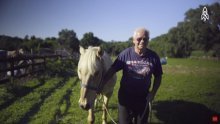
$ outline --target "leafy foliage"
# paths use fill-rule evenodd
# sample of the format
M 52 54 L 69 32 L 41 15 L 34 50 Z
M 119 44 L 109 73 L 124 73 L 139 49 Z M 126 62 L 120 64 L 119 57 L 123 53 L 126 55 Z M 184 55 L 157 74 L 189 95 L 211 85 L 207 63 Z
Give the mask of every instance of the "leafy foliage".
M 104 48 L 106 52 L 114 56 L 116 56 L 122 51 L 127 48 L 132 46 L 132 41 L 121 42 L 117 42 L 111 41 L 113 42 L 107 42 L 102 44 L 103 50 Z
M 74 75 L 75 73 L 77 62 L 77 60 L 73 59 L 67 59 L 63 60 L 59 58 L 60 59 L 54 60 L 49 60 L 47 64 L 47 66 L 46 73 L 50 76 L 54 76 L 69 77 Z
M 177 26 L 173 28 L 171 28 L 167 34 L 164 34 L 155 38 L 151 40 L 150 45 L 150 47 L 160 53 L 166 54 L 167 56 L 176 57 L 186 57 L 190 56 L 192 51 L 195 50 L 202 50 L 206 52 L 211 51 L 209 50 L 214 50 L 213 55 L 214 56 L 220 56 L 219 52 L 220 30 L 220 3 L 216 3 L 212 5 L 207 5 L 209 17 L 210 17 L 209 21 L 203 22 L 200 17 L 202 12 L 203 6 L 198 7 L 200 8 L 192 9 L 188 10 L 185 14 L 185 19 L 183 22 L 179 22 Z
M 17 37 L 13 37 L 2 35 L 0 37 L 0 45 L 1 43 L 0 48 L 2 50 L 12 50 L 19 49 L 20 46 L 21 48 L 22 39 Z
M 59 34 L 59 38 L 58 40 L 61 46 L 65 48 L 73 50 L 71 51 L 73 52 L 78 52 L 79 50 L 79 41 L 77 37 L 75 32 L 72 30 L 64 29 L 60 31 Z
M 96 38 L 92 32 L 88 32 L 90 33 L 86 33 L 84 34 L 82 39 L 81 40 L 80 45 L 84 47 L 93 46 L 97 46 L 102 45 L 100 44 L 104 42 L 103 41 L 97 37 Z

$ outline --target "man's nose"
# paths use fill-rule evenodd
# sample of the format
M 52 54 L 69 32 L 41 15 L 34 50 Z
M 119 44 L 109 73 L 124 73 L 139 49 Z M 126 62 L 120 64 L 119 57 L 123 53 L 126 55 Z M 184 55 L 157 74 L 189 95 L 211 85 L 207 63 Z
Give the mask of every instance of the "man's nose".
M 141 39 L 140 43 L 141 42 L 145 42 L 144 39 Z

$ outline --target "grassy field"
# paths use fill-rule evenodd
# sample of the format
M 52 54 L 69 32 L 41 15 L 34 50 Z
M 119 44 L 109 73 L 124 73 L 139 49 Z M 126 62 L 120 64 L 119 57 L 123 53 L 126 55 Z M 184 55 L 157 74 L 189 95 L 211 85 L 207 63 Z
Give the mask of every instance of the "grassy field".
M 153 103 L 153 106 L 151 123 L 183 124 L 188 124 L 192 123 L 195 124 L 210 123 L 212 115 L 220 113 L 220 61 L 219 61 L 188 59 L 168 59 L 168 64 L 163 66 L 163 70 L 164 72 L 161 86 Z M 35 78 L 31 81 L 24 83 L 5 84 L 0 86 L 0 122 L 6 124 L 16 123 L 23 124 L 28 123 L 32 124 L 47 123 L 70 124 L 86 124 L 87 112 L 80 109 L 78 104 L 80 85 L 77 77 L 72 77 L 67 79 L 54 77 L 49 79 L 37 79 Z M 118 78 L 114 93 L 111 99 L 109 107 L 109 111 L 114 120 L 118 121 L 117 98 L 117 93 L 121 76 L 121 72 L 117 73 Z M 101 105 L 99 105 L 96 110 L 96 124 L 101 124 Z M 108 117 L 109 124 L 112 123 Z

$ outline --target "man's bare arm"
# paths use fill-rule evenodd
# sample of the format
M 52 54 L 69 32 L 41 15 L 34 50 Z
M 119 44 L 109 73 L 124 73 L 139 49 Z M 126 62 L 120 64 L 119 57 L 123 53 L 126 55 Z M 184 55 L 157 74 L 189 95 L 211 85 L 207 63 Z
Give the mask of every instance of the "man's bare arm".
M 162 78 L 162 75 L 158 76 L 154 78 L 153 87 L 151 91 L 148 96 L 148 98 L 151 102 L 153 100 L 157 92 L 159 87 L 160 87 Z
M 102 78 L 101 85 L 99 88 L 99 93 L 101 89 L 102 90 L 105 85 L 112 77 L 116 72 L 116 70 L 112 67 L 110 67 L 108 71 L 106 73 Z

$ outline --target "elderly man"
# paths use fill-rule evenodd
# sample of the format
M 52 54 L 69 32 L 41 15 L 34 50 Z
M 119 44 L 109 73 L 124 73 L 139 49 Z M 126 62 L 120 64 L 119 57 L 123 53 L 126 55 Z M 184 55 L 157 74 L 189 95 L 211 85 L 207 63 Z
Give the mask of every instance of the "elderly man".
M 155 52 L 147 48 L 149 40 L 149 32 L 144 28 L 139 28 L 134 31 L 133 42 L 134 46 L 126 49 L 121 52 L 109 70 L 108 70 L 103 79 L 103 84 L 109 80 L 113 74 L 120 70 L 123 70 L 123 73 L 118 94 L 119 106 L 119 124 L 131 124 L 133 123 L 138 124 L 146 124 L 148 119 L 149 112 L 145 110 L 146 106 L 148 105 L 147 101 L 152 101 L 161 83 L 162 75 L 162 69 L 159 57 Z M 154 77 L 152 90 L 150 91 L 151 84 L 151 80 L 152 74 Z

